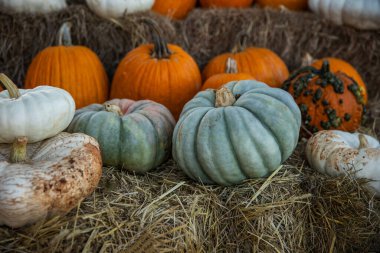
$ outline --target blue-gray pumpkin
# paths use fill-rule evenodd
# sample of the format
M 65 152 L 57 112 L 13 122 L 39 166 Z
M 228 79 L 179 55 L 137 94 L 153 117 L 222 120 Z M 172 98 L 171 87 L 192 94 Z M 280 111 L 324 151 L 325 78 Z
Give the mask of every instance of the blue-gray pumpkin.
M 102 104 L 93 104 L 76 111 L 74 118 L 67 131 L 73 133 L 77 132 L 89 135 L 97 139 L 100 145 L 104 165 L 123 167 L 134 172 L 142 173 L 146 172 L 162 164 L 169 156 L 171 149 L 171 143 L 173 130 L 175 125 L 175 121 L 169 110 L 161 104 L 148 100 L 135 101 L 126 99 L 115 99 Z
M 189 177 L 200 182 L 207 184 L 233 185 L 238 184 L 247 179 L 267 177 L 283 163 L 293 152 L 298 142 L 299 133 L 301 124 L 301 113 L 292 96 L 284 90 L 270 87 L 264 83 L 252 80 L 231 82 L 217 91 L 210 89 L 199 93 L 185 105 L 173 134 L 173 158 Z

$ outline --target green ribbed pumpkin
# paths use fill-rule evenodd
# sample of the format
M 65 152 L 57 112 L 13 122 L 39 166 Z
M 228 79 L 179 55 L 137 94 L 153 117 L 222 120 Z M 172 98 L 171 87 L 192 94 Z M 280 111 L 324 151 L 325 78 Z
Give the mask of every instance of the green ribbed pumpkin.
M 105 165 L 122 167 L 138 173 L 144 173 L 162 164 L 169 156 L 171 149 L 171 143 L 173 130 L 175 125 L 175 121 L 169 110 L 161 104 L 148 100 L 135 101 L 126 99 L 115 99 L 102 104 L 93 104 L 76 111 L 74 118 L 67 131 L 73 133 L 77 132 L 89 135 L 97 139 L 101 147 L 103 162 Z
M 290 156 L 297 145 L 301 123 L 301 114 L 299 108 L 290 94 L 278 88 L 272 88 L 261 82 L 249 80 L 229 83 L 217 91 L 210 89 L 199 93 L 186 104 L 174 131 L 173 140 L 173 158 L 189 177 L 202 183 L 209 184 L 231 185 L 238 184 L 247 179 L 269 176 L 276 169 Z

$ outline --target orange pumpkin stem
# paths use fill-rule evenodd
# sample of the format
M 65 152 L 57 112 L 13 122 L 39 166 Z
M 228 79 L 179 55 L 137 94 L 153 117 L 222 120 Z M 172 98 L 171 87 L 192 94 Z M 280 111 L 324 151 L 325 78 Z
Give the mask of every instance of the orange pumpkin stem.
M 363 134 L 359 134 L 358 139 L 359 137 L 360 146 L 359 144 L 359 149 L 368 148 L 369 146 L 368 141 L 364 135 Z
M 17 87 L 13 82 L 13 81 L 8 78 L 5 74 L 1 73 L 0 76 L 0 81 L 4 86 L 7 91 L 8 91 L 10 98 L 16 99 L 20 97 L 21 95 L 18 88 Z
M 63 23 L 59 30 L 58 35 L 58 45 L 61 46 L 70 46 L 74 45 L 72 43 L 71 32 L 70 32 L 72 25 L 72 23 L 68 22 L 64 22 L 66 23 Z
M 26 137 L 20 137 L 16 139 L 13 144 L 10 156 L 10 162 L 13 163 L 22 163 L 26 161 L 27 159 L 27 146 L 28 138 Z
M 236 101 L 236 99 L 233 94 L 228 88 L 224 87 L 223 87 L 216 91 L 215 107 L 225 107 L 233 105 Z
M 229 74 L 236 74 L 238 73 L 238 69 L 236 60 L 234 60 L 234 59 L 230 57 L 227 59 L 226 70 L 225 72 Z
M 151 27 L 152 37 L 154 47 L 152 55 L 153 58 L 161 59 L 166 58 L 170 58 L 171 54 L 172 54 L 168 47 L 168 44 L 164 38 L 162 34 L 162 31 L 156 22 L 152 20 L 148 19 L 143 19 L 143 21 L 147 24 L 150 29 Z

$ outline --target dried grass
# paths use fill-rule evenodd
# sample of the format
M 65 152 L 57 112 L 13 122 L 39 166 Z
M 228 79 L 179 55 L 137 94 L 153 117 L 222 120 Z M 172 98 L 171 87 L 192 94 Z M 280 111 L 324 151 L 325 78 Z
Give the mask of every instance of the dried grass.
M 301 141 L 296 151 L 284 166 L 267 179 L 252 180 L 235 187 L 204 186 L 191 181 L 180 171 L 172 160 L 144 176 L 123 172 L 114 168 L 104 168 L 104 175 L 98 189 L 74 210 L 64 217 L 56 217 L 22 229 L 11 229 L 0 226 L 0 252 L 142 252 L 144 247 L 147 252 L 367 252 L 380 249 L 380 202 L 362 188 L 363 180 L 355 181 L 349 177 L 339 178 L 328 178 L 310 169 L 305 161 L 303 152 L 305 143 Z M 212 57 L 228 49 L 235 34 L 240 30 L 251 27 L 250 40 L 252 44 L 269 47 L 281 55 L 292 70 L 301 63 L 304 53 L 308 52 L 317 57 L 328 55 L 342 57 L 357 66 L 371 87 L 370 119 L 363 131 L 380 134 L 380 106 L 377 95 L 379 78 L 377 71 L 380 67 L 380 32 L 358 32 L 354 29 L 337 27 L 316 19 L 313 15 L 306 13 L 294 14 L 264 10 L 251 9 L 242 11 L 234 10 L 196 10 L 185 21 L 173 22 L 151 13 L 145 13 L 145 17 L 153 18 L 164 28 L 166 37 L 192 53 L 201 67 Z M 69 20 L 75 23 L 73 34 L 74 42 L 88 46 L 98 53 L 111 77 L 119 60 L 132 48 L 149 38 L 137 15 L 129 16 L 123 23 L 123 28 L 93 15 L 83 6 L 71 6 L 68 10 L 51 15 L 34 17 L 21 15 L 11 16 L 0 13 L 0 71 L 8 74 L 21 84 L 27 67 L 34 55 L 46 46 L 54 44 L 56 32 L 63 21 Z
M 299 152 L 304 144 L 300 144 L 298 150 L 287 163 L 269 179 L 251 180 L 236 187 L 203 186 L 190 181 L 171 161 L 146 176 L 139 176 L 123 172 L 113 168 L 105 168 L 102 182 L 94 194 L 81 203 L 80 207 L 63 218 L 54 218 L 27 228 L 14 230 L 0 226 L 0 252 L 117 252 L 129 249 L 143 235 L 145 243 L 152 244 L 157 252 L 367 252 L 380 241 L 380 201 L 374 199 L 360 187 L 362 182 L 352 181 L 349 177 L 334 179 L 324 177 L 308 168 Z
M 67 10 L 47 15 L 34 16 L 21 14 L 13 16 L 0 12 L 0 70 L 10 76 L 22 86 L 26 71 L 33 57 L 41 50 L 56 43 L 56 35 L 59 28 L 64 21 L 71 21 L 74 25 L 72 34 L 74 44 L 81 44 L 89 47 L 97 53 L 105 65 L 111 79 L 117 65 L 127 52 L 144 42 L 150 41 L 149 30 L 138 20 L 142 17 L 154 19 L 161 27 L 167 40 L 180 45 L 194 57 L 201 68 L 213 57 L 232 48 L 232 43 L 239 32 L 243 30 L 248 31 L 249 37 L 249 45 L 270 48 L 282 57 L 292 71 L 300 65 L 305 54 L 309 53 L 316 58 L 327 56 L 339 57 L 349 61 L 356 67 L 370 88 L 370 94 L 377 90 L 380 77 L 377 73 L 380 68 L 380 31 L 359 31 L 349 27 L 337 26 L 318 19 L 315 15 L 305 12 L 276 11 L 268 9 L 251 8 L 243 10 L 231 9 L 196 9 L 183 21 L 172 21 L 162 16 L 150 12 L 128 16 L 122 23 L 123 28 L 112 22 L 96 17 L 85 5 L 71 5 Z

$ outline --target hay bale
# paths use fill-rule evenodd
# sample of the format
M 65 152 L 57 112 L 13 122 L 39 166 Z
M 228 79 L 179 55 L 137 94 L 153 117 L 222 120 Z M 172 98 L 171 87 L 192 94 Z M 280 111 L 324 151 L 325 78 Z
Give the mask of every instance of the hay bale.
M 369 87 L 372 97 L 377 93 L 380 76 L 376 74 L 380 66 L 380 31 L 361 31 L 348 27 L 337 26 L 318 19 L 314 14 L 306 12 L 300 13 L 253 8 L 243 10 L 233 9 L 196 9 L 183 21 L 171 21 L 164 17 L 153 13 L 146 13 L 127 16 L 123 23 L 123 28 L 109 21 L 96 17 L 85 5 L 71 5 L 68 9 L 61 12 L 38 16 L 32 16 L 23 14 L 12 16 L 0 12 L 0 71 L 5 72 L 21 85 L 23 81 L 27 68 L 34 56 L 45 47 L 55 44 L 57 31 L 64 20 L 74 22 L 73 35 L 73 43 L 88 46 L 98 54 L 104 63 L 111 79 L 118 63 L 126 53 L 141 43 L 150 40 L 149 31 L 139 22 L 139 18 L 146 17 L 156 20 L 165 32 L 166 38 L 171 42 L 179 44 L 195 58 L 201 68 L 213 57 L 230 49 L 235 37 L 238 32 L 251 28 L 249 40 L 251 45 L 267 47 L 273 50 L 283 58 L 291 70 L 296 69 L 301 63 L 303 56 L 308 52 L 317 58 L 325 56 L 335 56 L 347 60 L 357 67 Z
M 111 168 L 104 168 L 104 175 L 98 189 L 77 208 L 64 217 L 48 219 L 32 226 L 15 230 L 0 226 L 0 252 L 109 252 L 139 247 L 145 240 L 160 252 L 364 252 L 380 249 L 380 202 L 362 188 L 363 180 L 355 181 L 348 177 L 328 178 L 310 169 L 305 161 L 303 152 L 305 143 L 302 142 L 283 168 L 267 179 L 252 180 L 235 187 L 203 186 L 190 181 L 172 160 L 143 177 Z M 368 131 L 379 130 L 376 123 L 380 117 L 380 107 L 375 96 L 378 90 L 376 85 L 380 80 L 375 71 L 380 68 L 380 31 L 360 32 L 351 28 L 335 26 L 316 19 L 312 14 L 253 9 L 244 10 L 194 10 L 186 20 L 174 22 L 152 13 L 145 13 L 141 15 L 156 20 L 165 31 L 166 38 L 182 46 L 193 55 L 201 67 L 212 57 L 231 48 L 230 42 L 240 30 L 252 28 L 250 35 L 251 44 L 268 47 L 277 52 L 293 70 L 300 64 L 304 53 L 308 52 L 317 57 L 332 55 L 348 60 L 357 67 L 368 83 L 371 91 L 370 112 L 371 120 L 367 122 Z M 73 31 L 73 41 L 91 48 L 100 56 L 111 78 L 119 61 L 127 52 L 141 43 L 149 40 L 149 34 L 139 21 L 140 15 L 131 15 L 119 25 L 99 18 L 91 13 L 85 6 L 73 5 L 64 11 L 43 16 L 9 15 L 0 12 L 0 69 L 22 84 L 27 67 L 36 53 L 46 47 L 55 43 L 57 30 L 63 21 L 72 21 L 75 25 Z
M 55 218 L 26 228 L 15 230 L 0 226 L 0 252 L 116 252 L 127 249 L 144 234 L 159 252 L 333 252 L 368 252 L 377 248 L 380 236 L 380 202 L 371 198 L 369 194 L 360 187 L 363 182 L 352 181 L 349 177 L 335 179 L 327 178 L 309 169 L 304 162 L 301 151 L 304 144 L 300 144 L 296 152 L 282 169 L 278 171 L 269 179 L 251 180 L 236 187 L 203 186 L 190 181 L 171 161 L 146 176 L 139 176 L 106 167 L 101 183 L 94 194 L 81 203 L 80 207 L 63 218 Z

